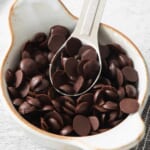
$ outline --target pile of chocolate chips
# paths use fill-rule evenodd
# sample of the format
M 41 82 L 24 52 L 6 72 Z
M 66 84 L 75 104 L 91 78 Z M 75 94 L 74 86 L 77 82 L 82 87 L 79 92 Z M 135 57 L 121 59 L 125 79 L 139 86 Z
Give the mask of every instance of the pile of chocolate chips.
M 65 46 L 61 49 L 61 51 L 57 57 L 55 58 L 54 63 L 51 64 L 54 65 L 54 66 L 52 70 L 53 72 L 52 77 L 53 85 L 58 89 L 68 94 L 73 94 L 82 92 L 89 88 L 92 83 L 93 83 L 99 72 L 100 68 L 97 52 L 96 53 L 95 49 L 88 45 L 82 45 L 81 41 L 79 39 L 75 38 L 70 38 L 67 42 Z
M 90 91 L 80 96 L 76 97 L 63 96 L 56 92 L 50 83 L 49 76 L 49 64 L 53 56 L 64 42 L 69 36 L 69 31 L 64 27 L 56 25 L 58 26 L 51 27 L 48 37 L 45 33 L 39 33 L 35 35 L 33 39 L 25 43 L 24 47 L 21 49 L 20 60 L 15 69 L 8 69 L 6 73 L 6 80 L 8 87 L 8 91 L 13 104 L 18 112 L 27 120 L 34 125 L 48 132 L 68 136 L 84 136 L 97 134 L 109 130 L 124 120 L 129 114 L 134 113 L 138 110 L 139 106 L 137 99 L 138 99 L 138 93 L 137 89 L 138 83 L 138 76 L 137 72 L 134 68 L 132 61 L 127 55 L 125 51 L 117 44 L 100 45 L 100 51 L 102 58 L 102 72 L 98 81 Z M 84 46 L 83 52 L 89 49 L 89 47 Z

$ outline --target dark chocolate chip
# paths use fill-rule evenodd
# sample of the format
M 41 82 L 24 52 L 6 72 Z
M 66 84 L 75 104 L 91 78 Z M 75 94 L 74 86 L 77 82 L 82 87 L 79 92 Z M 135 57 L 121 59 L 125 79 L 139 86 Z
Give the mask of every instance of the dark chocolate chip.
M 128 114 L 137 112 L 139 107 L 138 101 L 135 99 L 129 98 L 125 98 L 121 100 L 120 103 L 120 107 L 121 111 Z
M 60 132 L 60 134 L 65 136 L 71 134 L 73 131 L 73 127 L 69 125 L 67 126 L 66 126 L 63 128 L 62 129 Z
M 71 94 L 75 93 L 75 92 L 72 86 L 68 84 L 65 84 L 60 86 L 59 85 L 59 89 L 66 93 Z
M 88 93 L 84 94 L 77 98 L 79 99 L 75 100 L 77 101 L 77 103 L 87 102 L 91 104 L 93 100 L 93 94 L 91 93 Z
M 42 129 L 48 131 L 49 128 L 48 125 L 44 119 L 44 118 L 41 117 L 40 120 L 40 125 Z
M 92 49 L 94 48 L 90 49 L 89 49 L 82 53 L 81 58 L 81 60 L 97 60 L 98 56 L 95 50 Z
M 40 108 L 41 107 L 41 103 L 40 103 L 39 99 L 28 96 L 26 101 L 31 105 L 36 106 L 34 107 Z
M 33 75 L 37 73 L 37 65 L 34 60 L 33 60 L 30 58 L 25 58 L 21 60 L 20 64 L 20 68 L 25 74 L 29 76 Z
M 66 46 L 66 52 L 67 52 L 69 56 L 73 56 L 77 54 L 81 46 L 81 41 L 79 39 L 75 38 L 70 38 L 67 43 Z
M 132 98 L 136 98 L 137 96 L 137 91 L 135 87 L 136 86 L 130 85 L 132 84 L 128 84 L 125 86 L 125 90 L 128 97 Z
M 34 42 L 41 43 L 47 39 L 47 35 L 45 33 L 41 32 L 40 32 L 36 34 L 33 39 Z
M 21 84 L 23 80 L 24 76 L 23 72 L 21 71 L 23 70 L 17 70 L 15 73 L 16 80 L 15 83 L 15 87 L 18 88 Z
M 67 82 L 67 77 L 64 72 L 65 71 L 59 70 L 57 71 L 53 74 L 53 78 L 52 76 L 54 86 L 57 88 L 62 85 L 65 84 L 66 80 Z
M 64 68 L 66 73 L 70 78 L 70 76 L 73 77 L 71 76 L 76 77 L 77 75 L 77 71 L 78 63 L 76 59 L 72 57 L 68 58 L 65 64 L 65 67 Z
M 110 110 L 116 110 L 118 107 L 117 103 L 109 101 L 107 101 L 103 106 L 103 108 Z
M 14 72 L 10 69 L 9 69 L 6 71 L 5 78 L 8 85 L 12 85 L 15 80 Z
M 8 86 L 8 91 L 11 97 L 16 98 L 20 95 L 19 94 L 17 90 L 16 89 L 16 88 L 10 86 L 9 88 Z
M 88 112 L 89 108 L 89 106 L 90 106 L 88 102 L 83 102 L 79 104 L 76 106 L 76 113 L 79 114 L 86 114 Z
M 50 117 L 48 120 L 48 122 L 51 128 L 55 131 L 56 130 L 57 131 L 61 129 L 61 126 L 55 118 Z
M 95 131 L 99 128 L 100 124 L 99 119 L 95 116 L 90 116 L 87 118 L 89 118 L 91 125 L 93 131 Z
M 79 54 L 81 57 L 82 53 L 83 53 L 87 50 L 89 49 L 93 49 L 91 46 L 87 45 L 82 45 L 79 50 Z
M 26 102 L 23 102 L 20 106 L 18 111 L 23 115 L 34 112 L 35 110 L 36 112 L 36 110 L 35 106 L 30 105 L 30 104 L 25 101 Z
M 33 91 L 42 81 L 42 78 L 44 78 L 40 75 L 39 75 L 32 77 L 32 78 L 30 82 L 30 87 Z
M 99 63 L 95 60 L 90 60 L 86 62 L 83 67 L 84 76 L 87 78 L 95 78 L 96 77 L 98 73 L 100 68 Z
M 122 85 L 124 81 L 123 75 L 120 69 L 117 68 L 116 71 L 117 78 L 117 82 L 119 86 L 123 86 Z
M 101 57 L 104 59 L 108 58 L 108 57 L 110 54 L 110 50 L 108 46 L 106 45 L 101 45 L 99 46 Z
M 29 83 L 25 82 L 27 83 L 25 83 L 21 86 L 19 90 L 21 97 L 23 97 L 23 98 L 27 96 L 29 92 L 30 88 Z
M 137 82 L 138 80 L 138 76 L 137 71 L 133 68 L 129 66 L 127 66 L 123 68 L 122 71 L 123 74 L 126 80 L 132 82 Z
M 119 87 L 119 90 L 118 88 L 117 93 L 119 97 L 119 99 L 121 99 L 125 97 L 125 91 L 124 87 Z
M 25 101 L 23 99 L 19 98 L 15 98 L 13 101 L 13 105 L 17 107 L 18 107 Z
M 63 35 L 55 34 L 57 35 L 51 35 L 48 41 L 48 46 L 49 50 L 50 50 L 54 53 L 56 53 L 58 49 L 62 46 L 66 39 L 67 38 Z
M 76 81 L 74 85 L 74 89 L 77 94 L 81 89 L 82 88 L 84 83 L 84 79 L 83 76 L 79 76 Z
M 73 122 L 73 128 L 74 130 L 77 134 L 78 135 L 82 136 L 86 136 L 90 133 L 91 129 L 91 127 L 89 119 L 87 117 L 80 115 L 78 115 L 74 117 Z

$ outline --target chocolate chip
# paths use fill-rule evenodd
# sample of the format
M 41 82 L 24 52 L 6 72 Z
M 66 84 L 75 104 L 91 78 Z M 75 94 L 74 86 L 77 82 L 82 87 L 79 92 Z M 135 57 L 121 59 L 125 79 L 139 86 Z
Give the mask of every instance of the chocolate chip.
M 94 48 L 90 49 L 89 49 L 82 53 L 81 58 L 81 60 L 97 60 L 97 54 L 95 50 L 92 49 Z
M 84 76 L 87 78 L 95 78 L 96 77 L 98 73 L 100 68 L 99 63 L 95 60 L 90 60 L 84 64 L 83 68 Z
M 51 100 L 49 96 L 45 94 L 38 94 L 37 93 L 36 98 L 39 99 L 40 103 L 44 105 L 48 105 L 51 104 Z
M 56 88 L 57 88 L 64 84 L 67 80 L 67 78 L 64 72 L 65 71 L 60 70 L 56 71 L 53 75 L 53 83 Z M 63 80 L 62 81 L 62 79 L 63 79 Z
M 41 54 L 39 54 L 35 56 L 35 60 L 39 68 L 41 69 L 45 68 L 48 64 L 48 58 L 45 56 Z
M 123 110 L 123 112 L 128 114 L 137 112 L 137 111 L 139 107 L 139 105 L 136 99 L 129 98 L 125 98 L 121 100 L 120 103 L 120 108 L 122 112 Z
M 22 59 L 22 61 L 20 63 L 20 68 L 26 75 L 30 76 L 36 74 L 37 70 L 37 65 L 34 60 L 33 60 L 30 58 L 26 58 Z
M 115 102 L 107 101 L 103 106 L 103 108 L 110 110 L 115 110 L 119 107 L 118 106 Z
M 122 54 L 121 54 L 117 57 L 119 57 L 119 61 L 121 66 L 123 67 L 128 65 L 128 57 L 126 55 Z
M 71 134 L 71 133 L 73 130 L 72 126 L 68 125 L 69 126 L 65 126 L 60 132 L 60 134 L 65 136 Z
M 114 63 L 112 63 L 109 65 L 109 69 L 111 74 L 113 78 L 116 77 L 117 71 L 117 69 Z
M 95 105 L 92 107 L 99 112 L 102 113 L 108 112 L 109 110 L 104 108 L 103 106 Z
M 91 125 L 93 131 L 95 131 L 99 128 L 100 124 L 99 119 L 95 116 L 90 116 L 87 118 L 89 118 Z
M 9 69 L 6 71 L 5 78 L 8 85 L 12 85 L 15 79 L 14 72 L 10 69 Z
M 110 50 L 108 46 L 106 45 L 100 45 L 99 47 L 102 58 L 104 59 L 108 58 L 108 57 L 110 54 Z
M 48 122 L 51 128 L 55 131 L 56 130 L 57 131 L 61 129 L 61 126 L 56 119 L 51 117 L 51 118 L 48 119 Z
M 29 92 L 30 87 L 28 83 L 27 82 L 25 83 L 21 86 L 19 90 L 21 97 L 24 97 L 22 98 L 26 97 Z
M 117 111 L 113 111 L 109 114 L 109 118 L 108 122 L 111 122 L 115 120 L 115 118 L 116 120 L 118 116 L 118 112 Z
M 61 57 L 61 64 L 63 67 L 64 69 L 66 64 L 66 63 L 68 59 L 67 57 Z
M 18 88 L 21 84 L 23 80 L 24 76 L 23 72 L 21 71 L 23 70 L 17 70 L 15 73 L 16 80 L 15 83 L 15 87 Z
M 40 125 L 42 129 L 48 131 L 49 128 L 48 125 L 44 119 L 44 118 L 41 117 L 40 120 Z
M 37 92 L 42 91 L 48 88 L 49 84 L 48 80 L 45 79 L 44 78 L 38 86 L 35 87 L 37 88 L 34 88 L 34 91 Z
M 42 78 L 44 78 L 40 75 L 39 75 L 32 77 L 32 78 L 30 82 L 30 87 L 33 91 L 42 81 Z
M 53 106 L 49 105 L 45 105 L 42 109 L 42 111 L 50 111 L 54 110 Z
M 83 68 L 84 64 L 88 61 L 86 60 L 82 60 L 84 61 L 80 61 L 77 69 L 78 73 L 78 74 L 83 75 L 84 75 L 83 70 Z
M 66 107 L 62 107 L 63 111 L 68 115 L 70 116 L 74 116 L 75 113 Z
M 15 98 L 19 96 L 19 94 L 17 90 L 13 87 L 9 86 L 11 87 L 8 87 L 8 90 L 11 97 Z
M 60 112 L 61 110 L 61 108 L 60 103 L 59 103 L 55 100 L 51 100 L 52 105 L 53 105 L 56 110 L 56 111 Z
M 79 52 L 80 57 L 82 54 L 83 53 L 87 50 L 90 49 L 94 49 L 90 46 L 88 45 L 84 45 L 80 47 Z
M 104 91 L 103 89 L 99 89 L 95 92 L 94 97 L 94 101 L 95 103 L 99 102 L 102 98 L 102 93 L 103 95 Z
M 114 43 L 115 44 L 109 44 L 108 46 L 111 52 L 114 52 L 118 54 L 120 53 L 125 54 L 125 52 L 122 47 L 118 44 Z
M 132 82 L 137 82 L 138 78 L 138 75 L 136 70 L 129 66 L 127 66 L 123 68 L 122 71 L 123 74 L 126 80 Z
M 69 58 L 68 58 L 65 64 L 65 69 L 64 67 L 65 71 L 70 78 L 70 76 L 73 77 L 71 76 L 76 77 L 77 75 L 77 68 L 78 64 L 77 60 L 71 57 Z
M 67 43 L 66 46 L 66 51 L 69 56 L 73 56 L 77 54 L 81 46 L 81 41 L 79 39 L 75 38 L 70 38 Z
M 81 89 L 84 83 L 84 79 L 83 76 L 79 76 L 76 81 L 74 85 L 74 89 L 77 94 Z
M 64 124 L 63 118 L 62 117 L 58 112 L 54 111 L 53 111 L 49 113 L 49 117 L 52 117 L 56 119 L 61 126 L 65 125 Z
M 18 111 L 23 115 L 34 112 L 36 110 L 35 106 L 33 106 L 26 102 L 23 102 L 20 106 Z
M 31 58 L 31 56 L 29 52 L 25 51 L 22 52 L 22 57 L 21 55 L 22 59 L 27 58 Z
M 65 107 L 74 112 L 75 112 L 75 106 L 71 103 L 69 101 L 65 101 Z
M 89 106 L 90 106 L 88 102 L 83 102 L 81 103 L 76 106 L 76 113 L 79 114 L 86 114 L 88 112 Z
M 91 93 L 87 93 L 85 94 L 84 94 L 77 98 L 79 99 L 75 100 L 78 102 L 76 103 L 87 102 L 91 104 L 93 100 L 93 94 Z
M 119 97 L 119 99 L 121 99 L 125 97 L 125 91 L 124 87 L 119 87 L 118 91 L 117 92 L 117 93 Z
M 116 71 L 117 78 L 117 82 L 119 86 L 122 86 L 123 82 L 124 82 L 123 75 L 120 69 L 117 68 Z
M 135 98 L 137 97 L 137 92 L 136 88 L 132 85 L 131 84 L 127 84 L 125 87 L 126 93 L 128 97 Z
M 41 106 L 41 105 L 40 101 L 36 98 L 35 98 L 28 96 L 27 98 L 27 102 L 31 105 L 36 106 L 34 107 L 40 108 Z
M 74 117 L 73 122 L 73 128 L 76 133 L 81 136 L 85 136 L 89 134 L 91 129 L 91 127 L 89 119 L 87 117 L 80 115 L 78 115 Z
M 19 107 L 24 101 L 24 100 L 20 98 L 17 98 L 13 100 L 13 105 L 17 107 Z
M 66 93 L 71 94 L 75 93 L 74 89 L 73 88 L 73 87 L 68 84 L 64 84 L 60 86 L 59 85 L 59 89 Z
M 48 55 L 48 60 L 51 64 L 52 57 L 53 59 L 54 54 L 50 52 Z
M 67 28 L 63 26 L 59 25 L 54 25 L 56 26 L 51 27 L 50 32 L 50 34 L 55 35 L 56 34 L 63 35 L 67 38 L 69 36 L 69 32 Z
M 117 92 L 117 91 L 112 88 L 113 89 L 106 89 L 104 93 L 105 93 L 105 97 L 112 100 L 117 100 L 118 97 Z
M 65 41 L 66 39 L 64 35 L 60 35 L 56 34 L 56 35 L 50 37 L 48 41 L 48 47 L 53 53 L 57 52 L 57 51 L 62 45 Z

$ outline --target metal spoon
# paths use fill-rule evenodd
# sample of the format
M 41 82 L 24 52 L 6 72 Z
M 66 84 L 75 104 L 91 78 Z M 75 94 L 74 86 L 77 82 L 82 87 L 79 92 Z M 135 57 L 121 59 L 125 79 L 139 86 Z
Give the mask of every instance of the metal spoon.
M 102 64 L 101 57 L 98 44 L 98 32 L 100 20 L 102 16 L 106 0 L 84 0 L 84 2 L 80 17 L 76 26 L 73 32 L 69 38 L 67 40 L 60 48 L 53 57 L 49 68 L 49 72 L 50 80 L 56 91 L 63 95 L 74 96 L 78 96 L 83 94 L 87 92 L 92 88 L 99 78 L 101 74 Z M 58 61 L 58 57 L 63 48 L 66 44 L 69 39 L 73 37 L 78 38 L 83 43 L 92 46 L 96 51 L 98 57 L 100 68 L 96 78 L 90 86 L 85 90 L 79 93 L 68 94 L 60 90 L 54 86 L 52 76 L 52 71 L 55 66 L 56 61 Z

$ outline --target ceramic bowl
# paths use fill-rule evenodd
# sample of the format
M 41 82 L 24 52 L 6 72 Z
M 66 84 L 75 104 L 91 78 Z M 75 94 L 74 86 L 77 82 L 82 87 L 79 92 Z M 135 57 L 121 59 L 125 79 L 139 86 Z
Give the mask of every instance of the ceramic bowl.
M 18 63 L 19 59 L 19 55 L 22 44 L 29 39 L 31 39 L 35 33 L 39 32 L 39 31 L 48 33 L 50 26 L 57 25 L 57 24 L 65 26 L 71 30 L 73 29 L 76 23 L 77 19 L 62 5 L 61 1 L 57 0 L 48 0 L 44 1 L 38 0 L 18 0 L 13 3 L 9 16 L 10 33 L 11 39 L 11 44 L 5 56 L 1 65 L 0 76 L 0 84 L 2 100 L 3 104 L 13 117 L 26 131 L 32 139 L 36 142 L 45 146 L 53 149 L 64 150 L 108 150 L 118 149 L 123 150 L 128 149 L 136 145 L 143 137 L 145 129 L 145 126 L 141 118 L 141 114 L 142 112 L 148 96 L 148 87 L 149 81 L 147 68 L 144 60 L 139 50 L 131 40 L 130 40 L 123 34 L 117 30 L 107 25 L 103 24 L 100 25 L 99 37 L 99 41 L 103 44 L 117 43 L 127 50 L 127 54 L 132 58 L 136 69 L 139 75 L 139 86 L 138 84 L 139 96 L 138 101 L 140 105 L 139 111 L 136 113 L 128 116 L 125 120 L 115 127 L 110 130 L 100 134 L 90 136 L 82 137 L 69 137 L 61 136 L 49 133 L 34 126 L 25 120 L 16 110 L 13 106 L 9 97 L 7 90 L 7 86 L 5 80 L 5 73 L 8 68 L 14 68 Z

